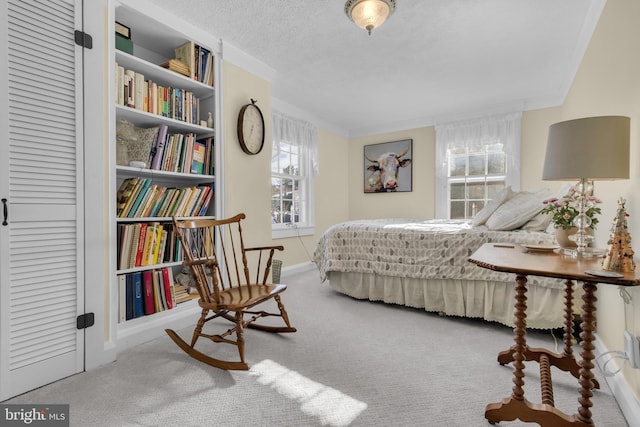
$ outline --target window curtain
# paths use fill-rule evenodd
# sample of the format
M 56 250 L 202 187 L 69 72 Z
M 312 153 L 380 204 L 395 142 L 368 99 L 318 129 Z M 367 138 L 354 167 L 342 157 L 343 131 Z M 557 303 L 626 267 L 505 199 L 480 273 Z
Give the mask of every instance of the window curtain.
M 453 148 L 468 147 L 473 149 L 498 142 L 502 143 L 507 160 L 507 170 L 506 185 L 511 186 L 514 191 L 518 191 L 520 186 L 520 166 L 521 112 L 516 112 L 505 114 L 488 116 L 480 118 L 440 124 L 436 124 L 436 218 L 447 218 L 448 189 L 447 150 Z
M 317 176 L 319 172 L 318 151 L 318 132 L 316 127 L 311 123 L 298 119 L 287 116 L 279 112 L 274 110 L 272 114 L 272 133 L 274 144 L 281 141 L 285 141 L 290 144 L 298 146 L 309 161 L 311 176 Z

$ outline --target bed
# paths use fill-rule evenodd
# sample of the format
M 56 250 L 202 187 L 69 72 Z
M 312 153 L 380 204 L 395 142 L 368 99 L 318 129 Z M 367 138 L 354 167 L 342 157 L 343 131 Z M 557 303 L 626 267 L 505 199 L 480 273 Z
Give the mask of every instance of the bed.
M 337 291 L 355 298 L 419 308 L 446 315 L 479 318 L 513 326 L 515 279 L 513 275 L 480 268 L 468 262 L 468 257 L 485 242 L 533 245 L 550 245 L 554 243 L 554 235 L 543 231 L 532 231 L 520 229 L 509 231 L 492 230 L 485 225 L 473 225 L 470 221 L 407 219 L 395 218 L 351 221 L 335 225 L 326 230 L 319 240 L 314 253 L 314 261 L 318 268 L 323 282 L 328 281 L 330 286 Z M 527 327 L 545 329 L 562 327 L 564 323 L 564 284 L 560 280 L 530 276 L 528 280 Z

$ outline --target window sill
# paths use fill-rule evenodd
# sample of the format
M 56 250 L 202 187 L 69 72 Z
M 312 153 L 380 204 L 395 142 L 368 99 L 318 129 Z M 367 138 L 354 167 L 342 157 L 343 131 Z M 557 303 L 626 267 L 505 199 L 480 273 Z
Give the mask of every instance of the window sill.
M 275 239 L 297 237 L 302 236 L 306 236 L 315 234 L 315 226 L 313 225 L 306 226 L 290 225 L 283 225 L 280 224 L 272 226 L 272 238 Z

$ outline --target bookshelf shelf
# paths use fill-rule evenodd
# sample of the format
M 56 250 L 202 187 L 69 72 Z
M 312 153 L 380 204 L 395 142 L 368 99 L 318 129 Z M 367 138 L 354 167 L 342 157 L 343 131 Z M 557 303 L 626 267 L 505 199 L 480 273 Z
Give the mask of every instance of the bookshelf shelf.
M 220 124 L 219 72 L 214 72 L 220 68 L 217 40 L 194 40 L 188 23 L 169 20 L 153 11 L 146 11 L 135 2 L 114 3 L 114 21 L 131 28 L 132 54 L 116 49 L 114 40 L 111 46 L 113 66 L 110 90 L 112 125 L 110 138 L 111 192 L 110 220 L 112 232 L 111 317 L 117 343 L 128 347 L 152 338 L 167 325 L 174 325 L 199 308 L 194 301 L 180 302 L 185 297 L 172 294 L 175 277 L 182 270 L 181 251 L 172 230 L 172 215 L 193 215 L 215 218 L 222 206 L 217 193 L 220 183 L 213 171 L 218 172 Z M 196 46 L 201 54 L 205 49 L 213 67 L 196 68 L 213 76 L 213 84 L 206 84 L 159 65 L 184 54 L 184 46 Z M 136 161 L 148 158 L 145 167 L 129 164 L 120 156 L 115 156 L 116 135 L 120 145 L 126 138 L 127 149 L 118 153 L 137 153 Z M 210 112 L 214 120 L 214 127 L 205 125 Z M 128 127 L 132 125 L 139 138 L 132 138 Z M 150 133 L 156 136 L 142 138 Z
M 165 181 L 191 183 L 197 184 L 200 183 L 209 183 L 215 181 L 215 175 L 192 174 L 173 172 L 144 168 L 140 168 L 128 166 L 116 166 L 116 170 L 119 177 L 145 177 L 154 178 L 160 181 Z
M 170 127 L 173 131 L 180 132 L 192 132 L 198 134 L 199 138 L 209 137 L 213 135 L 215 131 L 213 129 L 170 118 L 129 107 L 120 105 L 116 105 L 116 114 L 119 119 L 124 119 L 141 127 L 148 127 L 155 126 L 162 123 Z
M 145 77 L 160 81 L 167 85 L 178 87 L 191 91 L 200 96 L 210 95 L 213 87 L 203 83 L 166 69 L 158 65 L 151 63 L 122 51 L 116 50 L 116 62 L 128 69 L 134 69 L 144 74 Z

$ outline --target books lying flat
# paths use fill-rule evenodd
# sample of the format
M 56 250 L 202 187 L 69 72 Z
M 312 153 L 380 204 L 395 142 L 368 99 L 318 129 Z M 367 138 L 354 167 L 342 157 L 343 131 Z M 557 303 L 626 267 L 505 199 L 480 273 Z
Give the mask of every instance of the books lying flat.
M 191 77 L 190 73 L 190 69 L 188 65 L 181 61 L 177 59 L 171 59 L 161 64 L 161 67 L 165 68 L 183 75 L 189 77 Z

